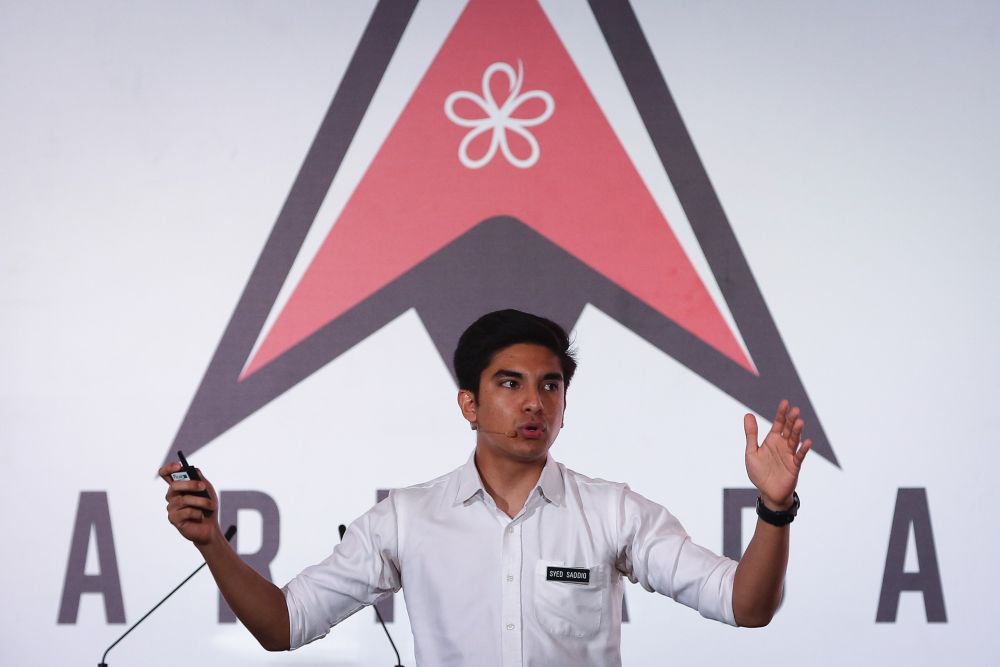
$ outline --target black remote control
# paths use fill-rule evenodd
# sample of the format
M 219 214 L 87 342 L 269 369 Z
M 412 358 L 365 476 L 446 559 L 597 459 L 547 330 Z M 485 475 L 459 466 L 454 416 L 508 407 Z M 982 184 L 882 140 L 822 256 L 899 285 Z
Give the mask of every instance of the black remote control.
M 180 471 L 171 473 L 171 477 L 173 481 L 201 481 L 201 478 L 196 468 L 189 465 L 182 451 L 178 449 L 177 454 L 182 467 Z M 206 498 L 210 498 L 208 491 L 200 491 L 192 492 L 190 494 Z M 205 511 L 206 516 L 210 516 L 211 512 Z

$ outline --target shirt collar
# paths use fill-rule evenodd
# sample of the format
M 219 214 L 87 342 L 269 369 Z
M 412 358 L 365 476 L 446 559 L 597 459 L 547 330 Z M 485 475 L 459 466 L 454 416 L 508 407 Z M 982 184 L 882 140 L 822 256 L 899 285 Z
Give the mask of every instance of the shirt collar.
M 557 505 L 561 505 L 564 499 L 565 489 L 563 482 L 561 468 L 557 462 L 549 455 L 542 472 L 537 486 L 547 500 Z
M 560 465 L 549 455 L 536 487 L 548 501 L 558 505 L 562 503 L 565 493 Z M 475 464 L 474 451 L 459 472 L 458 487 L 455 499 L 456 504 L 464 503 L 470 499 L 478 493 L 487 494 Z
M 475 450 L 465 464 L 460 468 L 458 480 L 458 489 L 455 499 L 456 504 L 460 504 L 467 501 L 479 492 L 486 493 L 474 461 Z

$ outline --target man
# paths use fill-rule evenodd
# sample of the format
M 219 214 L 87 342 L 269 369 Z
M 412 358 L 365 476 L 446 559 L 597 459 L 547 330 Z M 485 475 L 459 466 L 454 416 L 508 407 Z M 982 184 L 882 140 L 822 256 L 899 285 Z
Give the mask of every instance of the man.
M 766 626 L 779 604 L 787 559 L 789 526 L 799 502 L 793 492 L 810 440 L 799 443 L 804 421 L 784 400 L 762 445 L 758 445 L 756 418 L 745 415 L 747 473 L 760 493 L 758 527 L 739 564 L 695 545 L 669 511 L 631 491 L 626 485 L 587 478 L 555 462 L 547 453 L 563 425 L 566 391 L 576 367 L 566 332 L 552 321 L 512 309 L 484 315 L 463 333 L 455 353 L 459 408 L 476 433 L 476 449 L 465 466 L 427 483 L 395 491 L 351 525 L 342 542 L 326 560 L 303 571 L 282 590 L 267 581 L 242 562 L 223 537 L 216 521 L 204 512 L 216 509 L 216 496 L 209 482 L 171 482 L 167 496 L 169 521 L 200 549 L 230 607 L 267 650 L 292 649 L 325 635 L 332 626 L 378 598 L 403 587 L 419 665 L 619 665 L 623 577 L 689 605 L 707 617 L 740 626 Z M 159 471 L 167 482 L 180 465 L 169 464 Z M 210 498 L 191 495 L 207 489 Z

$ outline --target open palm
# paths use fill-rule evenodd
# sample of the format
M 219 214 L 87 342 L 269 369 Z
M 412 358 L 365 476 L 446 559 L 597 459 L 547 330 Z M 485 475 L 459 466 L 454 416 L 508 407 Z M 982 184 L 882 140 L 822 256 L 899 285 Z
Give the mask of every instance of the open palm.
M 761 495 L 762 499 L 769 508 L 777 510 L 786 509 L 792 505 L 792 495 L 796 486 L 801 465 L 811 446 L 811 440 L 807 439 L 800 444 L 804 421 L 799 418 L 800 411 L 798 407 L 789 407 L 788 400 L 781 400 L 771 428 L 765 436 L 763 443 L 758 444 L 758 431 L 756 418 L 749 413 L 743 418 L 746 437 L 746 449 L 745 460 L 748 476 Z

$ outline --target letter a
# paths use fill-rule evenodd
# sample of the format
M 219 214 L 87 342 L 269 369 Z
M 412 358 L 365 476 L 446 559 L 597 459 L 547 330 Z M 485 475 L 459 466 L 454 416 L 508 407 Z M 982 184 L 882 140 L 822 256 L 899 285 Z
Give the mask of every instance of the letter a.
M 900 595 L 904 591 L 917 591 L 923 594 L 927 622 L 947 622 L 940 575 L 931 525 L 926 488 L 899 488 L 892 523 L 877 613 L 876 622 L 896 623 Z M 909 530 L 911 523 L 919 568 L 916 572 L 904 572 Z
M 106 491 L 85 491 L 80 493 L 77 514 L 71 544 L 58 618 L 58 624 L 76 624 L 81 596 L 85 593 L 100 593 L 104 599 L 106 619 L 108 623 L 124 623 L 125 619 L 119 574 Z M 86 574 L 87 553 L 92 529 L 96 537 L 95 541 L 99 566 L 98 574 Z

